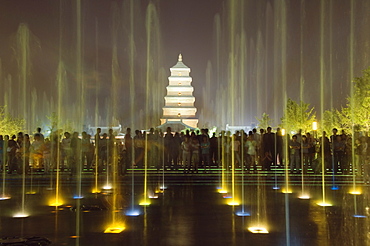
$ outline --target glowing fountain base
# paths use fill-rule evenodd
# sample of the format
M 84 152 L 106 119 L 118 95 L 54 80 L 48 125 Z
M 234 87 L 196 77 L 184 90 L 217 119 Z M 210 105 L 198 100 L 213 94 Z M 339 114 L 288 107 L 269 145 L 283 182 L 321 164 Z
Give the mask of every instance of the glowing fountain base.
M 32 195 L 36 194 L 36 191 L 29 191 L 24 194 L 28 195 Z
M 317 204 L 317 205 L 325 207 L 332 206 L 332 204 L 324 202 L 320 202 L 318 203 Z
M 249 227 L 248 230 L 249 231 L 252 233 L 264 234 L 268 234 L 269 232 L 266 228 L 262 227 Z
M 246 216 L 250 216 L 250 213 L 244 211 L 241 211 L 234 213 L 238 216 L 242 217 Z
M 310 199 L 310 196 L 306 194 L 302 194 L 302 195 L 298 197 L 299 199 L 306 200 Z
M 2 197 L 0 197 L 0 201 L 4 200 L 8 200 L 12 197 L 8 197 L 4 196 Z
M 360 215 L 356 214 L 357 215 L 353 215 L 353 217 L 358 218 L 366 218 L 368 217 L 364 215 Z
M 15 218 L 25 218 L 29 217 L 29 214 L 22 212 L 16 214 L 12 217 Z
M 339 186 L 333 185 L 331 188 L 331 190 L 339 190 Z
M 278 190 L 281 188 L 277 186 L 275 186 L 271 189 Z
M 363 193 L 361 191 L 357 190 L 352 190 L 354 191 L 350 191 L 349 194 L 356 195 L 360 195 Z
M 143 201 L 138 204 L 141 206 L 149 206 L 151 204 L 150 201 Z
M 106 228 L 108 229 L 105 229 L 104 233 L 112 233 L 116 234 L 120 233 L 125 230 L 125 227 L 120 225 L 111 225 L 113 226 Z
M 232 206 L 236 206 L 240 205 L 240 203 L 234 200 L 230 200 L 232 201 L 227 202 L 227 205 Z
M 126 211 L 125 215 L 128 216 L 135 217 L 140 215 L 140 211 L 138 210 L 130 210 Z
M 287 194 L 291 194 L 292 192 L 293 191 L 289 188 L 283 188 L 281 191 L 282 193 Z
M 227 193 L 227 190 L 223 189 L 218 189 L 218 193 L 225 194 Z

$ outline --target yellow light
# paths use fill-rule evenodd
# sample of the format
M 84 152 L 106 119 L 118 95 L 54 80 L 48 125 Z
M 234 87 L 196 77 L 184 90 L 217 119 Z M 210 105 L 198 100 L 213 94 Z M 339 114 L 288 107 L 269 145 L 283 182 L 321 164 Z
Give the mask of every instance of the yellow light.
M 315 120 L 313 123 L 312 121 L 312 128 L 315 132 L 318 128 L 318 124 Z
M 138 204 L 141 206 L 149 206 L 151 203 L 148 201 L 145 200 L 141 202 Z
M 292 190 L 290 189 L 284 189 L 286 188 L 282 189 L 282 193 L 291 194 L 292 192 Z
M 148 197 L 151 199 L 157 199 L 158 197 L 158 195 L 149 195 Z
M 231 206 L 238 206 L 239 204 L 240 203 L 236 201 L 233 201 L 226 203 Z
M 55 207 L 63 205 L 63 201 L 60 199 L 57 199 L 49 201 L 49 205 L 48 203 L 49 206 L 54 206 Z
M 181 117 L 181 115 L 182 114 L 178 113 L 178 117 Z
M 310 199 L 310 196 L 307 194 L 303 194 L 299 196 L 299 199 Z
M 283 129 L 281 129 L 281 132 L 282 136 L 285 136 L 286 131 L 283 127 Z
M 253 233 L 268 234 L 269 232 L 266 228 L 262 227 L 249 227 L 248 230 Z
M 317 205 L 325 207 L 330 206 L 332 206 L 332 204 L 324 202 L 321 202 L 317 203 Z
M 105 229 L 104 233 L 116 233 L 116 234 L 120 233 L 125 230 L 125 226 L 121 225 L 111 225 L 111 226 L 106 229 Z
M 156 190 L 155 193 L 164 193 L 164 190 L 158 189 L 160 190 Z
M 219 188 L 218 193 L 224 194 L 227 193 L 227 190 L 221 189 L 220 190 Z
M 353 190 L 349 192 L 349 194 L 356 195 L 360 195 L 363 193 L 359 190 Z
M 93 188 L 92 193 L 96 194 L 101 192 L 100 191 L 96 189 L 94 189 Z
M 25 193 L 27 194 L 31 194 L 32 195 L 37 193 L 34 191 L 29 191 Z

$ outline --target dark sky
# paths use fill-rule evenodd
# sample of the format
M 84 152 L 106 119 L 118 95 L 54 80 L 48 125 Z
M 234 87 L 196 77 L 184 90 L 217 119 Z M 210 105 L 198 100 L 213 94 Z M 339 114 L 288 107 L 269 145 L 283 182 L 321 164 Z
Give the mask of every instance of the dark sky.
M 161 116 L 169 73 L 169 68 L 176 63 L 178 54 L 182 52 L 184 61 L 192 70 L 193 83 L 201 126 L 247 125 L 254 123 L 264 112 L 268 113 L 277 125 L 282 114 L 285 97 L 308 102 L 318 110 L 323 103 L 325 109 L 344 106 L 350 90 L 350 76 L 361 76 L 361 71 L 369 66 L 370 41 L 369 20 L 370 1 L 354 0 L 353 28 L 351 29 L 351 0 L 322 1 L 316 0 L 291 1 L 253 0 L 163 0 L 155 1 L 143 0 L 123 1 L 81 0 L 81 24 L 82 50 L 76 49 L 77 31 L 76 1 L 68 0 L 55 1 L 45 0 L 0 0 L 0 58 L 2 62 L 0 80 L 4 98 L 0 103 L 8 105 L 12 113 L 20 115 L 26 113 L 29 127 L 39 124 L 47 124 L 45 116 L 58 111 L 63 119 L 72 118 L 84 111 L 84 124 L 114 124 L 111 119 L 116 118 L 124 127 L 134 122 L 140 127 L 154 126 Z M 23 35 L 16 32 L 23 22 L 32 34 L 28 42 L 27 83 L 21 81 L 19 48 L 15 40 Z M 76 56 L 81 51 L 83 74 L 83 82 L 78 82 Z M 58 88 L 57 67 L 63 61 L 65 76 Z M 149 2 L 153 8 L 151 23 L 147 24 Z M 321 84 L 325 84 L 324 88 L 325 102 L 319 101 Z M 115 57 L 113 50 L 114 43 L 118 44 Z M 129 41 L 132 33 L 134 47 Z M 353 63 L 349 62 L 352 49 Z M 26 110 L 20 102 L 26 101 Z M 26 87 L 26 96 L 21 90 Z M 130 2 L 134 7 L 130 13 Z M 215 25 L 218 17 L 220 26 Z M 134 29 L 130 29 L 132 19 Z M 148 45 L 148 32 L 151 38 Z M 322 81 L 319 74 L 324 74 Z

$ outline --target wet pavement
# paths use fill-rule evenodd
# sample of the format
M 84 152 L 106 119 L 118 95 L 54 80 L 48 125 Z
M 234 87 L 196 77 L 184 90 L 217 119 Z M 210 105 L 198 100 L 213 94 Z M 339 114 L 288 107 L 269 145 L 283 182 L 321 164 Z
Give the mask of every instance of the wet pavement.
M 158 193 L 156 199 L 150 199 L 151 206 L 138 206 L 143 194 L 142 174 L 134 176 L 135 185 L 133 187 L 131 176 L 120 178 L 119 192 L 104 194 L 90 194 L 95 178 L 90 175 L 84 175 L 82 185 L 83 199 L 72 199 L 76 189 L 76 179 L 67 175 L 62 176 L 61 193 L 64 205 L 57 207 L 51 207 L 46 204 L 55 196 L 55 189 L 46 184 L 51 180 L 46 177 L 34 177 L 31 184 L 28 176 L 25 191 L 34 191 L 35 194 L 25 194 L 25 210 L 31 215 L 26 218 L 12 218 L 13 213 L 22 209 L 22 193 L 21 178 L 14 176 L 8 180 L 7 189 L 11 199 L 0 201 L 0 237 L 26 237 L 35 236 L 48 238 L 55 245 L 164 245 L 175 246 L 236 245 L 370 245 L 368 237 L 370 229 L 369 212 L 369 186 L 355 184 L 362 189 L 362 195 L 352 195 L 348 193 L 352 186 L 349 178 L 338 182 L 339 190 L 331 190 L 329 186 L 325 187 L 325 199 L 334 205 L 329 207 L 317 206 L 317 202 L 322 201 L 322 185 L 313 177 L 307 177 L 307 185 L 303 187 L 312 198 L 307 200 L 298 198 L 303 188 L 298 182 L 290 187 L 293 193 L 285 194 L 281 192 L 284 185 L 283 179 L 279 179 L 280 189 L 274 191 L 270 176 L 244 176 L 241 184 L 240 176 L 234 187 L 234 197 L 243 205 L 233 206 L 227 205 L 228 195 L 217 193 L 216 187 L 219 183 L 219 175 L 198 175 L 194 177 L 172 174 L 165 177 L 167 188 L 163 193 Z M 125 230 L 118 234 L 102 233 L 114 221 L 125 225 Z M 154 193 L 157 185 L 163 178 L 159 175 L 152 175 L 148 180 L 148 189 Z M 264 234 L 253 234 L 247 229 L 253 226 L 265 227 L 270 233 Z M 131 210 L 132 198 L 134 196 L 134 206 L 140 210 L 140 215 L 134 217 L 126 216 L 125 212 Z M 243 217 L 235 214 L 242 210 L 251 215 Z M 112 211 L 112 204 L 116 204 L 114 213 Z M 228 188 L 232 189 L 232 184 L 228 181 Z M 362 215 L 367 217 L 354 217 L 354 215 Z M 99 179 L 102 183 L 104 178 Z

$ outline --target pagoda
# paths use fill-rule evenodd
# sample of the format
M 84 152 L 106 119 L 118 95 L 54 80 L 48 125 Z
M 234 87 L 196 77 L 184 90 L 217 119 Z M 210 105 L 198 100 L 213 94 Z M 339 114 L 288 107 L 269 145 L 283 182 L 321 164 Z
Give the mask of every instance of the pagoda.
M 171 75 L 168 79 L 170 84 L 166 87 L 167 91 L 167 94 L 164 99 L 165 99 L 165 105 L 163 108 L 163 116 L 161 119 L 161 126 L 170 126 L 174 130 L 180 130 L 186 128 L 197 128 L 198 123 L 198 119 L 196 117 L 196 112 L 197 110 L 194 106 L 195 98 L 193 95 L 194 87 L 191 85 L 192 81 L 192 77 L 189 76 L 190 72 L 190 68 L 185 65 L 182 60 L 182 56 L 180 53 L 177 64 L 170 69 Z

